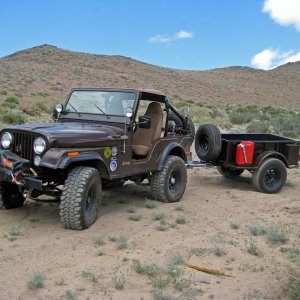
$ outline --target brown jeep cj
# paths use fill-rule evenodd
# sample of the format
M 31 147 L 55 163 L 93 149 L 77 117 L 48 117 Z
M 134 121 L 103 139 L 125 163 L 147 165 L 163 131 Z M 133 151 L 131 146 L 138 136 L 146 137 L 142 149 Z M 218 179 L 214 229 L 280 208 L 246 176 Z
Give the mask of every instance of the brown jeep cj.
M 60 216 L 63 227 L 78 230 L 88 228 L 97 218 L 101 197 L 102 187 L 120 185 L 128 179 L 140 184 L 145 178 L 149 180 L 152 198 L 160 201 L 169 202 L 179 201 L 184 193 L 187 179 L 186 164 L 195 129 L 189 117 L 178 113 L 170 104 L 166 96 L 159 92 L 146 90 L 120 89 L 75 89 L 70 92 L 65 105 L 57 104 L 53 112 L 54 123 L 46 124 L 28 124 L 16 126 L 8 126 L 1 131 L 0 170 L 0 208 L 8 209 L 22 206 L 27 197 L 42 201 L 44 195 L 56 196 L 60 203 Z

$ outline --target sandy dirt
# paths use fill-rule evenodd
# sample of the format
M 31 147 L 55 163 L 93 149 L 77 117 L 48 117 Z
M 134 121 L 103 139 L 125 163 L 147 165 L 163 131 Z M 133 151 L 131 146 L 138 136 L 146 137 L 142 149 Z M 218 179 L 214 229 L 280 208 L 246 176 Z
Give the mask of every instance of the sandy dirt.
M 0 299 L 245 299 L 288 299 L 286 293 L 282 287 L 286 278 L 286 267 L 290 262 L 286 257 L 282 247 L 300 247 L 300 169 L 289 170 L 287 184 L 279 194 L 269 195 L 256 192 L 252 186 L 250 174 L 243 175 L 240 179 L 235 181 L 223 178 L 215 169 L 190 169 L 186 193 L 181 201 L 173 204 L 157 203 L 157 207 L 153 209 L 146 208 L 144 199 L 149 198 L 149 187 L 129 183 L 120 188 L 104 191 L 102 209 L 98 220 L 90 229 L 82 231 L 65 230 L 60 224 L 58 204 L 28 202 L 24 207 L 12 210 L 0 211 Z M 156 263 L 161 269 L 161 274 L 158 280 L 167 278 L 166 267 L 175 253 L 179 253 L 190 263 L 219 269 L 233 277 L 211 275 L 181 266 L 183 272 L 176 280 L 187 279 L 188 285 L 175 288 L 173 281 L 160 290 L 153 286 L 153 280 L 145 274 L 138 274 L 132 269 L 133 261 L 138 260 L 144 264 Z M 253 225 L 271 226 L 279 224 L 286 229 L 289 238 L 285 244 L 273 245 L 268 242 L 266 235 L 255 236 L 250 233 L 249 227 Z M 34 271 L 42 272 L 45 276 L 44 287 L 34 290 L 26 286 Z M 165 231 L 158 231 L 155 226 L 160 222 L 153 220 L 153 214 L 158 211 L 165 212 L 166 220 L 171 226 Z M 128 237 L 128 248 L 118 250 L 117 243 L 108 238 L 121 235 Z M 132 204 L 143 217 L 140 221 L 129 220 L 127 209 Z M 259 255 L 253 255 L 247 252 L 246 247 L 254 239 L 257 243 Z M 186 223 L 174 227 L 175 221 L 178 215 L 185 215 Z M 124 288 L 120 290 L 116 289 L 114 278 L 124 279 Z M 98 246 L 96 242 L 99 237 L 103 238 L 104 244 Z M 103 255 L 97 255 L 97 249 L 102 249 Z

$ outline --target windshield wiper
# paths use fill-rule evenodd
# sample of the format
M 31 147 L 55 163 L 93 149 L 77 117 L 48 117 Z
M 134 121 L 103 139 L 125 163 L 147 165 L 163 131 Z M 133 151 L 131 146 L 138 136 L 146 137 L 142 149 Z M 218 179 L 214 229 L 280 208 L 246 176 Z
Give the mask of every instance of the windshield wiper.
M 105 115 L 107 114 L 99 107 L 95 104 L 93 104 L 97 109 Z
M 81 115 L 75 107 L 70 103 L 67 104 L 70 105 L 73 110 L 77 113 L 80 118 L 81 116 Z

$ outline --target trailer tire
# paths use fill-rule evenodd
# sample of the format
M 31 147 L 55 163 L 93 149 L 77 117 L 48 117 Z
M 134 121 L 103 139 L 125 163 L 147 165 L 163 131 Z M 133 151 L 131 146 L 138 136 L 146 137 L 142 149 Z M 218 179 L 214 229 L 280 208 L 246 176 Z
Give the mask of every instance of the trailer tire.
M 65 228 L 69 229 L 80 230 L 88 228 L 96 221 L 100 205 L 102 187 L 100 175 L 97 169 L 90 167 L 76 167 L 71 170 L 65 182 L 64 188 L 61 196 L 60 209 L 60 214 L 61 222 Z
M 254 185 L 257 190 L 261 192 L 270 194 L 279 192 L 285 183 L 287 176 L 287 172 L 285 164 L 281 160 L 274 158 L 269 158 L 264 161 L 259 167 L 258 169 L 253 172 L 252 180 Z
M 153 172 L 149 179 L 151 195 L 153 199 L 167 203 L 174 202 L 178 202 L 182 197 L 184 193 L 186 188 L 187 178 L 187 172 L 184 161 L 179 157 L 170 155 L 165 162 L 161 171 Z
M 20 192 L 17 186 L 9 182 L 3 181 L 0 184 L 0 209 L 12 209 L 17 208 L 23 206 L 25 199 L 21 193 Z
M 191 142 L 186 146 L 190 146 L 193 142 L 195 137 L 195 127 L 193 122 L 191 118 L 187 113 L 181 112 L 180 113 L 180 114 L 182 117 L 187 119 L 187 129 L 188 133 L 192 138 Z M 183 125 L 181 119 L 176 116 L 171 110 L 169 113 L 169 121 L 174 121 L 176 125 L 176 127 L 183 127 Z
M 195 140 L 195 147 L 196 153 L 200 160 L 207 161 L 215 161 L 219 156 L 221 151 L 222 143 L 222 139 L 221 134 L 219 130 L 215 125 L 207 124 L 202 124 L 198 129 L 196 133 Z
M 217 169 L 220 174 L 226 178 L 232 178 L 240 176 L 244 171 L 244 169 L 230 169 L 225 167 L 219 166 L 218 165 Z

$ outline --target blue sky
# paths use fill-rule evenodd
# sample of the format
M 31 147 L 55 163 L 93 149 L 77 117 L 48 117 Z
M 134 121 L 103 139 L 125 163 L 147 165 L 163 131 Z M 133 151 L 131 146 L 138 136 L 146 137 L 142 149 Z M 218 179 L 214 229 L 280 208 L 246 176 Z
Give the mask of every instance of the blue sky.
M 286 62 L 300 60 L 300 0 L 185 0 L 49 0 L 0 0 L 0 58 L 20 50 L 43 44 L 49 44 L 69 50 L 99 54 L 113 54 L 127 56 L 148 63 L 171 68 L 197 70 L 202 70 L 237 65 L 269 69 Z

